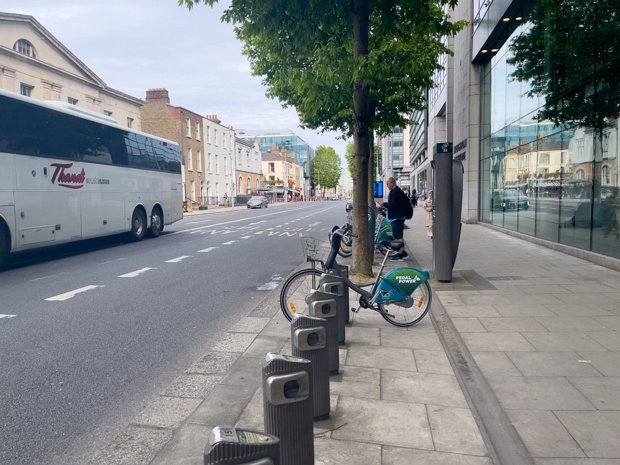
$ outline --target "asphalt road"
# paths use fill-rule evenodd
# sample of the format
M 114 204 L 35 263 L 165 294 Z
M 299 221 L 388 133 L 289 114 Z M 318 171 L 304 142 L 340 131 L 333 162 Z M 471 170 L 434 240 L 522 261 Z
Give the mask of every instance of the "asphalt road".
M 5 465 L 61 465 L 81 463 L 95 451 L 111 441 L 152 398 L 160 393 L 230 327 L 250 310 L 303 260 L 299 236 L 326 238 L 328 229 L 345 219 L 344 202 L 320 202 L 190 216 L 168 227 L 160 238 L 131 243 L 117 237 L 21 254 L 11 258 L 8 268 L 0 274 L 0 464 Z

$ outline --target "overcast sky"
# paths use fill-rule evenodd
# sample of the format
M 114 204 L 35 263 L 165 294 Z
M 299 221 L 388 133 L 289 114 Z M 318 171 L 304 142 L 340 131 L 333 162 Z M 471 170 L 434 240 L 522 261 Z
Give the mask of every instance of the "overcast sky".
M 110 87 L 143 99 L 148 88 L 165 87 L 169 92 L 171 104 L 184 107 L 199 114 L 217 114 L 224 124 L 233 126 L 236 130 L 292 130 L 314 148 L 324 145 L 333 147 L 344 161 L 346 143 L 335 133 L 323 134 L 298 128 L 299 120 L 294 109 L 283 109 L 278 101 L 267 98 L 259 77 L 252 77 L 247 59 L 241 53 L 241 43 L 236 39 L 231 25 L 219 22 L 222 12 L 229 1 L 223 0 L 214 8 L 201 5 L 190 10 L 178 6 L 177 0 L 1 0 L 0 11 L 31 15 L 36 19 Z M 342 162 L 343 172 L 347 168 Z

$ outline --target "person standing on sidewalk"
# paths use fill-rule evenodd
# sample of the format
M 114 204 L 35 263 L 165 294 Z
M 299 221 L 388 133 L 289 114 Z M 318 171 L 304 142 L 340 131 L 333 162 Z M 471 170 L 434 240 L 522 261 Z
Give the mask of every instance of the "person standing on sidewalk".
M 383 202 L 383 206 L 388 209 L 387 220 L 391 223 L 393 239 L 403 241 L 403 245 L 396 255 L 391 257 L 391 261 L 403 261 L 408 255 L 405 249 L 403 237 L 404 224 L 408 207 L 409 199 L 396 183 L 395 178 L 391 177 L 386 180 L 386 186 L 390 191 L 387 202 Z
M 424 201 L 423 206 L 425 213 L 425 217 L 426 233 L 428 237 L 432 239 L 433 235 L 433 218 L 432 214 L 433 208 L 433 191 L 430 189 Z
M 411 193 L 410 200 L 413 208 L 417 207 L 418 205 L 418 197 L 417 190 L 415 189 L 413 189 Z

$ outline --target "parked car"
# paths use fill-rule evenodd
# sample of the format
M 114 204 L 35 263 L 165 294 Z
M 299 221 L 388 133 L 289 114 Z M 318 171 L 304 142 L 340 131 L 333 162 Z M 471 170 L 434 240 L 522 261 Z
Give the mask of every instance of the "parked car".
M 268 208 L 268 199 L 264 196 L 252 196 L 247 202 L 247 208 L 264 208 L 262 207 Z
M 491 202 L 491 210 L 501 210 L 505 211 L 512 210 L 528 210 L 530 205 L 529 198 L 519 190 L 510 189 L 508 190 L 497 190 L 493 191 Z

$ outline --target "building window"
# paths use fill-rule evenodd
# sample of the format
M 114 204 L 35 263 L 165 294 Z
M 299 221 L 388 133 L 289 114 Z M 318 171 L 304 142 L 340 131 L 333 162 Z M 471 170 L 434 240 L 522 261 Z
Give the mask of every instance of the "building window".
M 219 157 L 216 153 L 215 158 L 215 174 L 218 174 L 219 172 Z
M 200 150 L 198 150 L 197 153 L 197 170 L 198 172 L 202 172 L 202 154 Z
M 192 150 L 193 149 L 189 148 L 187 150 L 187 167 L 188 171 L 192 171 L 193 169 L 193 157 Z
M 211 129 L 212 128 L 208 127 L 206 129 L 206 142 L 209 143 L 210 143 L 210 139 L 211 133 L 210 135 Z
M 106 110 L 104 110 L 104 115 L 110 117 L 112 117 L 113 112 Z
M 186 137 L 191 137 L 191 123 L 189 118 L 186 118 Z
M 16 41 L 12 49 L 23 55 L 28 56 L 32 58 L 36 58 L 36 53 L 34 47 L 28 40 L 24 39 L 20 39 Z
M 246 193 L 249 193 L 251 189 L 251 180 L 249 176 L 246 181 Z
M 197 140 L 201 140 L 200 130 L 200 126 L 199 122 L 195 122 L 195 126 L 196 138 Z
M 611 185 L 611 171 L 609 167 L 610 166 L 604 165 L 602 168 L 602 185 L 608 186 Z
M 217 146 L 217 129 L 214 129 L 213 132 L 213 144 Z
M 73 97 L 68 97 L 67 100 L 69 104 L 73 105 L 77 105 L 78 103 L 78 99 L 72 98 Z
M 274 173 L 275 171 L 275 163 L 270 162 L 268 165 L 268 169 L 270 173 Z
M 242 193 L 243 183 L 242 177 L 240 176 L 238 180 L 238 192 L 241 193 Z M 246 192 L 247 194 L 247 191 Z
M 31 97 L 32 91 L 34 88 L 34 87 L 27 84 L 21 83 L 20 86 L 20 93 L 21 95 Z
M 207 171 L 210 172 L 211 172 L 212 168 L 211 158 L 212 158 L 210 151 L 207 156 Z
M 128 128 L 132 128 L 133 126 L 134 119 L 130 117 L 127 117 L 127 126 Z
M 550 153 L 548 152 L 544 152 L 539 154 L 539 165 L 549 165 L 550 159 Z

